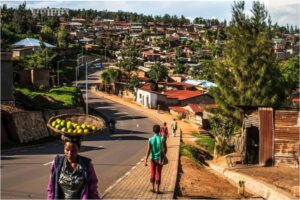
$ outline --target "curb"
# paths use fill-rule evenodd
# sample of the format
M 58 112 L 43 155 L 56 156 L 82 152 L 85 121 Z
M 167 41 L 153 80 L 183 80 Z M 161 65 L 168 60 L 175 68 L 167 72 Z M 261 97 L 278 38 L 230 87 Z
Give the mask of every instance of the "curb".
M 245 187 L 246 191 L 251 192 L 249 193 L 255 194 L 265 199 L 272 200 L 279 200 L 277 199 L 286 200 L 296 199 L 293 197 L 285 191 L 265 182 L 257 180 L 247 175 L 232 171 L 222 167 L 216 165 L 211 163 L 212 162 L 207 162 L 210 168 L 216 172 L 226 177 L 227 178 L 236 185 L 238 185 L 240 180 L 241 181 L 245 181 Z

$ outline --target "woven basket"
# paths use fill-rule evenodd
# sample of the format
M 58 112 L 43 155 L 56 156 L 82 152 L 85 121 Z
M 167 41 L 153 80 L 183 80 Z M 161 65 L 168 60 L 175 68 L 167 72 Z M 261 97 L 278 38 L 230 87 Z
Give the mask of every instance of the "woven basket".
M 101 131 L 105 126 L 105 123 L 103 119 L 91 115 L 83 114 L 65 114 L 61 115 L 58 115 L 50 118 L 47 124 L 47 125 L 50 129 L 56 133 L 63 135 L 77 136 L 84 135 L 89 135 L 94 134 Z M 65 132 L 55 128 L 51 126 L 52 122 L 59 118 L 63 120 L 68 121 L 68 120 L 74 122 L 78 124 L 87 124 L 91 126 L 96 126 L 96 130 L 95 131 L 91 131 L 87 134 L 74 134 Z

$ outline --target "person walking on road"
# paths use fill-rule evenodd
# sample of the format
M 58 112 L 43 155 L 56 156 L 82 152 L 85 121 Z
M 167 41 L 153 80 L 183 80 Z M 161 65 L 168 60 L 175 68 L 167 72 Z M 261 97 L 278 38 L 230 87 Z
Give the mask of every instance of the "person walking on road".
M 160 129 L 160 134 L 162 139 L 163 149 L 165 154 L 167 154 L 167 138 L 169 137 L 167 124 L 168 123 L 164 122 Z
M 69 136 L 62 135 L 62 140 L 64 144 L 64 156 L 57 155 L 54 160 L 52 164 L 51 170 L 50 177 L 47 189 L 47 200 L 58 199 L 100 199 L 98 192 L 98 181 L 91 159 L 78 155 L 81 144 L 81 137 Z
M 177 126 L 177 122 L 175 118 L 174 118 L 172 123 L 171 126 L 172 132 L 172 136 L 175 137 L 176 135 Z
M 153 128 L 154 135 L 149 139 L 145 162 L 145 166 L 147 166 L 147 163 L 149 155 L 150 155 L 150 171 L 151 169 L 150 176 L 150 181 L 152 184 L 152 190 L 150 191 L 154 192 L 157 192 L 157 194 L 161 194 L 160 190 L 159 189 L 161 181 L 161 177 L 162 177 L 161 173 L 162 169 L 163 166 L 158 163 L 160 162 L 158 162 L 161 152 L 163 151 L 162 146 L 161 138 L 159 132 L 160 134 L 160 126 L 158 125 L 154 125 Z M 155 182 L 156 184 L 156 191 L 155 190 Z

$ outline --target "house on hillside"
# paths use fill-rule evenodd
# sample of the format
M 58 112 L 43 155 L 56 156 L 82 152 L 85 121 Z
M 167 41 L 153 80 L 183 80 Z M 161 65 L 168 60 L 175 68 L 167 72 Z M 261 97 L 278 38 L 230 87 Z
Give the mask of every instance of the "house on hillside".
M 171 79 L 172 80 L 178 82 L 184 82 L 182 81 L 186 80 L 186 75 L 182 74 L 175 74 L 170 77 Z
M 155 62 L 159 62 L 160 60 L 160 55 L 157 51 L 151 50 L 146 50 L 142 52 L 142 56 L 145 62 L 146 61 Z
M 196 86 L 197 89 L 201 91 L 206 92 L 212 87 L 217 87 L 217 85 L 216 84 L 206 80 L 197 80 L 189 79 L 184 82 L 190 84 L 191 84 L 195 86 Z
M 20 48 L 16 48 L 12 50 L 12 58 L 22 58 L 28 55 L 32 55 L 34 52 L 34 47 L 22 47 Z
M 165 91 L 162 93 L 166 96 L 167 100 L 166 104 L 169 106 L 185 106 L 189 104 L 189 103 L 204 104 L 210 104 L 214 103 L 214 100 L 212 96 L 207 94 L 203 94 L 203 93 L 199 91 L 181 90 L 173 90 L 169 91 Z
M 188 111 L 181 106 L 169 106 L 169 108 L 170 114 L 171 114 L 180 118 L 185 119 L 188 113 Z
M 203 128 L 207 128 L 209 125 L 209 124 L 208 120 L 211 114 L 207 109 L 213 109 L 217 107 L 217 105 L 210 102 L 208 103 L 210 104 L 189 104 L 183 108 L 187 111 L 186 119 L 187 119 L 191 122 Z
M 137 76 L 140 78 L 145 78 L 147 73 L 152 69 L 142 66 L 138 66 L 137 72 Z
M 165 107 L 166 98 L 164 95 L 157 91 L 154 91 L 149 84 L 146 84 L 139 88 L 137 88 L 136 97 L 136 102 L 141 105 L 147 108 L 153 109 L 157 108 L 158 103 L 161 107 L 161 108 Z
M 163 88 L 165 90 L 193 90 L 195 91 L 196 89 L 194 85 L 189 84 L 182 82 L 159 82 L 158 85 L 159 88 Z

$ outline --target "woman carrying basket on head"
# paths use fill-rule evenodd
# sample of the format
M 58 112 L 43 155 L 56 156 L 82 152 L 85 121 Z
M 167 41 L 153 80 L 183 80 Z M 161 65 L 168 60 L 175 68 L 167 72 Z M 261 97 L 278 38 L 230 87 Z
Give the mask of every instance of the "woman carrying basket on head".
M 50 177 L 47 190 L 47 199 L 100 199 L 98 192 L 98 181 L 91 159 L 78 155 L 81 144 L 81 136 L 72 136 L 62 135 L 62 139 L 64 146 L 64 156 L 57 155 L 54 160 L 52 164 L 51 170 Z

